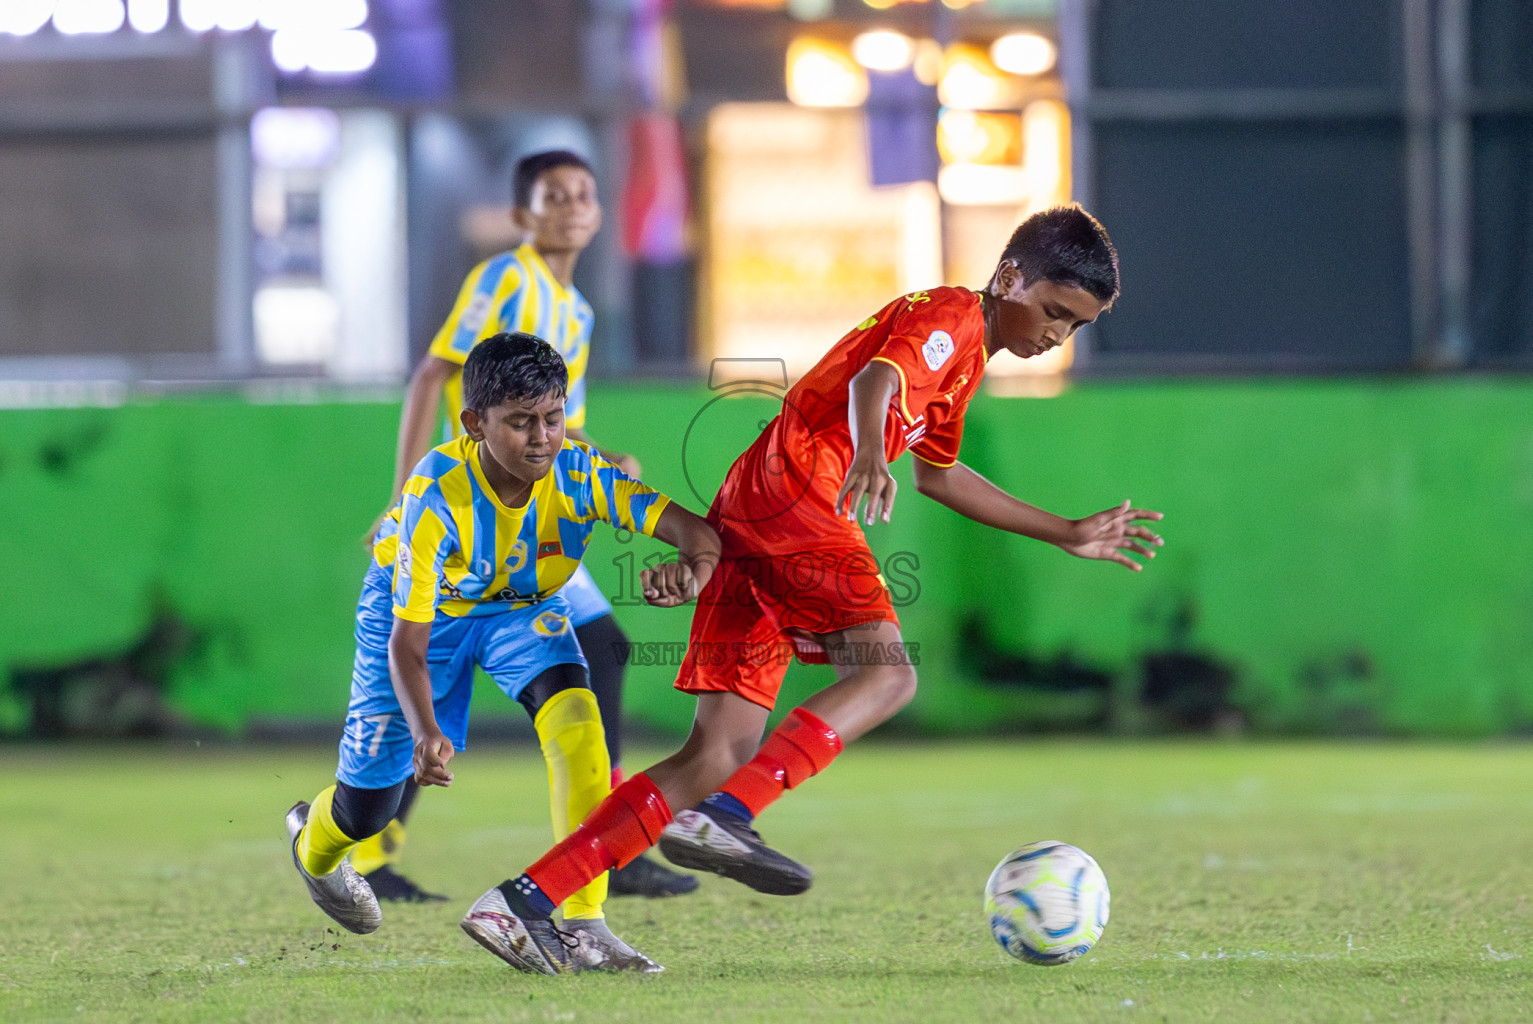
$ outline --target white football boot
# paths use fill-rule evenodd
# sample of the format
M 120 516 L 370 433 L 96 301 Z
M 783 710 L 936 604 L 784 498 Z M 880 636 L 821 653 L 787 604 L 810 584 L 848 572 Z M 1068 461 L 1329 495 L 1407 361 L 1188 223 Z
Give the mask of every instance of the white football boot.
M 658 974 L 665 968 L 639 952 L 612 933 L 603 919 L 584 919 L 563 922 L 563 930 L 577 938 L 577 946 L 570 952 L 575 971 L 634 971 L 646 974 Z
M 368 884 L 344 858 L 336 869 L 323 876 L 313 876 L 304 867 L 298 856 L 297 846 L 300 833 L 305 826 L 310 806 L 309 802 L 299 801 L 286 812 L 285 823 L 289 835 L 294 865 L 304 881 L 314 903 L 341 926 L 356 934 L 368 934 L 378 929 L 382 921 L 381 908 Z
M 548 918 L 521 918 L 514 914 L 499 888 L 491 888 L 474 903 L 459 924 L 463 930 L 483 947 L 512 966 L 527 973 L 553 975 L 578 969 L 571 959 L 572 950 L 579 944 L 577 938 L 562 931 Z

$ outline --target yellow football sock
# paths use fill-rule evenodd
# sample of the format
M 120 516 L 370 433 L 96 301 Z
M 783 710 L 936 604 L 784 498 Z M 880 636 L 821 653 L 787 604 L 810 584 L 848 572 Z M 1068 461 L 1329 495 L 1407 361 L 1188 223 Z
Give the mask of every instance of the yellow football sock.
M 306 823 L 299 836 L 297 850 L 299 860 L 311 875 L 320 876 L 333 872 L 357 842 L 342 831 L 333 818 L 332 806 L 335 787 L 331 786 L 321 792 L 312 802 Z
M 406 837 L 405 827 L 397 818 L 387 824 L 382 832 L 359 843 L 352 853 L 351 862 L 357 872 L 365 876 L 387 865 L 393 865 L 399 862 Z
M 549 771 L 551 811 L 555 840 L 563 840 L 611 791 L 609 757 L 596 699 L 589 689 L 573 688 L 561 691 L 548 700 L 537 713 L 534 722 Z M 602 905 L 607 895 L 608 881 L 605 872 L 564 901 L 565 920 L 598 919 L 603 917 Z

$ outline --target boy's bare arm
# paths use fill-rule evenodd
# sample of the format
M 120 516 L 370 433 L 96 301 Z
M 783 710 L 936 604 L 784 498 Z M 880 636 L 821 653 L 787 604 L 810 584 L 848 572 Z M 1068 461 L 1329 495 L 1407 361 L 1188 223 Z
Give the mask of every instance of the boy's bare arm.
M 1143 565 L 1128 556 L 1127 551 L 1153 559 L 1153 548 L 1163 545 L 1163 539 L 1137 521 L 1163 519 L 1161 512 L 1132 508 L 1129 502 L 1078 520 L 1067 519 L 1016 499 L 962 463 L 942 468 L 917 459 L 914 472 L 917 490 L 966 517 L 991 527 L 1051 543 L 1078 557 L 1113 561 L 1139 572 Z
M 434 715 L 431 680 L 427 663 L 427 656 L 432 623 L 411 621 L 395 617 L 388 645 L 390 672 L 394 690 L 415 742 L 414 761 L 416 781 L 421 785 L 449 785 L 454 775 L 445 767 L 454 755 L 453 743 L 441 731 Z
M 431 448 L 436 429 L 442 391 L 447 380 L 461 368 L 456 363 L 428 354 L 423 358 L 410 379 L 403 408 L 397 448 L 394 488 L 390 505 L 399 498 L 412 470 Z
M 836 498 L 835 513 L 855 522 L 862 499 L 867 498 L 865 523 L 870 524 L 878 518 L 887 523 L 891 516 L 897 485 L 889 471 L 884 448 L 884 427 L 890 400 L 899 389 L 899 373 L 891 364 L 876 360 L 868 363 L 850 382 L 848 401 L 848 423 L 854 447 L 854 455 L 845 480 Z
M 673 607 L 694 600 L 712 576 L 720 558 L 721 542 L 716 532 L 702 518 L 673 502 L 663 510 L 653 536 L 678 548 L 678 562 L 661 563 L 657 568 L 640 571 L 641 588 L 647 602 L 658 607 Z

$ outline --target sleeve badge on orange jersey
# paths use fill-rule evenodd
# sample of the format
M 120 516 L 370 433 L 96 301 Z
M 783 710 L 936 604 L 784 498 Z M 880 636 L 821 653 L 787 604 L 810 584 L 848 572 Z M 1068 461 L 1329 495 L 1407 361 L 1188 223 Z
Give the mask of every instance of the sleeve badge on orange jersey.
M 951 356 L 956 348 L 951 337 L 946 331 L 937 330 L 932 332 L 922 349 L 925 360 L 929 368 L 934 371 L 940 369 Z

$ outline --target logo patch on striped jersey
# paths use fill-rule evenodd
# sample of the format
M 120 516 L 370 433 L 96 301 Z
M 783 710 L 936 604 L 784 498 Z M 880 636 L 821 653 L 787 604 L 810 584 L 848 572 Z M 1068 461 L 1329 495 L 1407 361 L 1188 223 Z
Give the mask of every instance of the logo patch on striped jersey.
M 548 541 L 540 543 L 537 552 L 537 557 L 540 558 L 563 555 L 562 548 L 560 541 Z
M 558 612 L 548 611 L 536 616 L 533 621 L 533 629 L 540 635 L 550 637 L 562 635 L 569 629 L 569 622 L 568 617 Z
M 519 572 L 525 565 L 528 549 L 528 545 L 524 540 L 518 539 L 510 548 L 505 564 L 508 572 L 513 573 Z
M 946 331 L 937 330 L 932 332 L 922 349 L 925 360 L 929 368 L 934 371 L 940 369 L 951 356 L 956 348 L 951 337 Z

